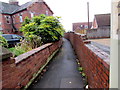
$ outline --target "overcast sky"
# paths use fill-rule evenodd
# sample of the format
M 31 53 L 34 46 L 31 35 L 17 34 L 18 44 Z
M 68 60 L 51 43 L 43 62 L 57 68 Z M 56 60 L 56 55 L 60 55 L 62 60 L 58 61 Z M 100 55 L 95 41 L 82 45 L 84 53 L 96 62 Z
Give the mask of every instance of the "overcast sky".
M 111 11 L 111 0 L 49 0 L 45 0 L 48 5 L 52 10 L 53 11 L 55 16 L 61 16 L 62 18 L 61 22 L 62 22 L 63 25 L 66 30 L 67 31 L 72 30 L 72 23 L 79 22 L 87 22 L 87 2 L 89 1 L 90 11 L 90 21 L 94 21 L 93 20 L 95 14 L 99 14 L 110 13 Z M 31 0 L 18 0 L 20 5 L 25 3 Z M 7 2 L 10 0 L 0 0 L 0 1 Z

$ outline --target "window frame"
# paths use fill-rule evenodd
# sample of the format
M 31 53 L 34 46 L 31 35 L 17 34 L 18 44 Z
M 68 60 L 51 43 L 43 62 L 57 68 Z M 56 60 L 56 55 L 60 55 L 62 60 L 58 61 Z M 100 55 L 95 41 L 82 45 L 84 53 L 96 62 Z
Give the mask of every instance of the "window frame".
M 23 22 L 23 18 L 22 14 L 19 14 L 19 18 L 21 23 Z
M 10 16 L 5 16 L 6 19 L 6 23 L 8 24 L 12 23 L 10 21 Z

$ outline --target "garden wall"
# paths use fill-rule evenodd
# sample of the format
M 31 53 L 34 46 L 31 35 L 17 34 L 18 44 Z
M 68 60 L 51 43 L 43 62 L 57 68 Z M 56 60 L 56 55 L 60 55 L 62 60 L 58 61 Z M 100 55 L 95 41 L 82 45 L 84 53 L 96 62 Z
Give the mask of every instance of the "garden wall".
M 103 26 L 105 27 L 100 27 L 97 29 L 93 29 L 87 30 L 87 38 L 91 39 L 100 38 L 110 38 L 110 26 Z
M 69 39 L 74 49 L 78 59 L 79 59 L 81 65 L 84 69 L 84 71 L 87 77 L 88 85 L 91 88 L 109 88 L 109 58 L 106 54 L 106 53 L 99 50 L 94 47 L 93 45 L 92 49 L 89 44 L 85 44 L 85 42 L 83 41 L 81 36 L 72 32 L 70 33 L 66 33 L 65 36 L 66 39 L 67 37 L 68 41 Z
M 40 74 L 41 67 L 42 69 L 44 65 L 45 66 L 54 55 L 56 51 L 60 48 L 62 44 L 62 40 L 60 41 L 53 43 L 46 44 L 38 48 L 34 49 L 33 50 L 23 54 L 17 57 L 12 59 L 11 57 L 10 59 L 11 54 L 10 56 L 6 54 L 6 55 L 3 55 L 3 57 L 7 55 L 7 58 L 5 57 L 3 61 L 2 59 L 2 88 L 22 88 L 29 84 L 32 79 L 38 74 L 38 70 Z

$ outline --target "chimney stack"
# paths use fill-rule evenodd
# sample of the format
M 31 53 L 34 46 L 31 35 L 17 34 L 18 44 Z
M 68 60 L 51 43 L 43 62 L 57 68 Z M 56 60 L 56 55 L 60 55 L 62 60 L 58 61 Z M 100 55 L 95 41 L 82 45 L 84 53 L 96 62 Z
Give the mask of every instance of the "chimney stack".
M 19 5 L 19 2 L 16 0 L 9 0 L 9 4 L 14 5 Z

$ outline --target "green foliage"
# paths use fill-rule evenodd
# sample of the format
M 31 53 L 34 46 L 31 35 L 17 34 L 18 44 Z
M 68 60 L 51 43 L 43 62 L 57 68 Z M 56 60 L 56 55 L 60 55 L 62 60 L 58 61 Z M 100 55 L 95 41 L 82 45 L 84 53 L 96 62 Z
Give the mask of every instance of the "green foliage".
M 0 31 L 0 34 L 2 34 L 4 33 Z
M 25 38 L 22 42 L 21 40 L 21 43 L 18 44 L 13 48 L 8 49 L 14 54 L 14 57 L 19 56 L 19 55 L 29 51 L 40 46 L 41 46 L 42 42 L 41 44 L 41 37 L 40 37 L 36 35 L 30 35 L 26 37 Z
M 82 73 L 82 77 L 85 77 L 87 75 L 84 73 Z
M 7 47 L 8 47 L 8 44 L 6 39 L 0 35 L 0 46 Z
M 25 25 L 30 23 L 31 22 L 30 18 L 26 17 L 23 23 L 22 22 L 22 26 L 26 26 Z
M 31 23 L 26 23 L 28 19 L 26 20 L 25 21 L 21 29 L 21 30 L 24 34 L 24 36 L 32 35 L 36 35 L 41 37 L 41 41 L 45 44 L 46 43 L 53 42 L 59 40 L 63 35 L 65 31 L 63 28 L 63 27 L 59 21 L 59 18 L 61 17 L 47 16 L 43 14 L 42 15 L 33 17 L 31 21 L 29 22 Z
M 8 49 L 13 53 L 14 57 L 19 56 L 19 55 L 29 51 L 40 46 L 41 46 L 42 42 L 41 44 L 41 37 L 40 37 L 36 35 L 30 35 L 26 36 L 24 40 L 23 40 L 13 48 Z
M 82 67 L 78 67 L 78 70 L 82 72 L 83 70 L 83 68 Z
M 47 16 L 43 14 L 42 15 L 33 17 L 34 18 L 30 19 L 27 16 L 25 19 L 23 23 L 22 24 L 21 31 L 23 32 L 25 39 L 19 43 L 19 44 L 14 47 L 16 48 L 10 48 L 10 52 L 11 50 L 15 56 L 17 56 L 33 49 L 38 47 L 42 45 L 43 42 L 44 44 L 49 42 L 53 42 L 59 40 L 62 36 L 64 32 L 63 26 L 61 25 L 59 21 L 59 17 Z
M 19 46 L 20 47 L 9 48 L 9 50 L 13 53 L 14 57 L 18 56 L 26 52 L 24 49 Z
M 32 22 L 34 22 L 38 25 L 40 25 L 42 20 L 43 20 L 47 17 L 43 14 L 39 15 L 41 16 L 36 16 L 32 18 Z
M 26 36 L 24 41 L 23 39 L 23 43 L 22 41 L 21 45 L 24 49 L 25 46 L 28 46 L 33 49 L 38 47 L 42 45 L 41 37 L 40 37 L 36 35 L 31 35 L 33 34 Z
M 36 26 L 35 22 L 31 22 L 33 23 L 27 24 L 24 26 L 23 26 L 21 30 L 22 30 L 25 37 L 29 35 L 34 34 L 36 31 L 37 26 Z

